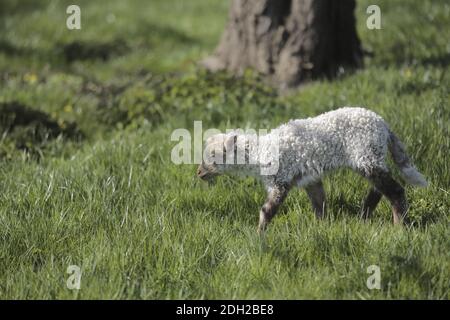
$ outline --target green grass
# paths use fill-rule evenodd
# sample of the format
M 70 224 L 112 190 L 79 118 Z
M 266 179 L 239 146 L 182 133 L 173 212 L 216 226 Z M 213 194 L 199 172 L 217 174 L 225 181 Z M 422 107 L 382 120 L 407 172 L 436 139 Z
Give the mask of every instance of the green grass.
M 0 3 L 0 102 L 17 101 L 45 112 L 62 124 L 66 121 L 76 123 L 86 136 L 81 142 L 58 139 L 37 144 L 39 157 L 8 148 L 0 167 L 0 298 L 55 299 L 160 299 L 177 298 L 360 299 L 448 299 L 450 295 L 450 168 L 449 43 L 450 5 L 445 1 L 358 1 L 358 30 L 365 47 L 375 53 L 364 69 L 331 82 L 316 81 L 284 96 L 279 96 L 250 73 L 240 80 L 224 74 L 212 76 L 196 71 L 195 62 L 213 50 L 225 23 L 228 3 L 223 1 L 197 0 L 108 1 L 107 7 L 100 1 L 79 1 L 82 12 L 82 31 L 68 31 L 65 27 L 67 1 L 7 1 Z M 370 223 L 361 221 L 357 213 L 369 185 L 355 174 L 343 171 L 327 176 L 325 186 L 329 201 L 329 215 L 325 221 L 316 222 L 304 191 L 293 190 L 263 239 L 256 234 L 258 212 L 265 196 L 262 187 L 251 179 L 239 180 L 223 177 L 212 187 L 195 180 L 195 165 L 174 165 L 170 159 L 172 130 L 183 126 L 192 131 L 194 120 L 203 120 L 203 127 L 273 127 L 288 119 L 314 115 L 344 105 L 364 105 L 381 114 L 405 143 L 414 161 L 431 183 L 427 189 L 407 189 L 412 226 L 404 228 L 392 227 L 389 204 L 383 200 Z M 124 44 L 125 50 L 114 53 L 107 60 L 89 59 L 67 62 L 64 55 L 64 46 L 72 43 L 88 46 Z M 365 28 L 365 8 L 370 4 L 380 4 L 384 29 L 373 32 Z M 78 265 L 82 268 L 81 289 L 73 292 L 66 287 L 68 265 Z M 367 269 L 372 264 L 381 268 L 381 291 L 366 288 Z

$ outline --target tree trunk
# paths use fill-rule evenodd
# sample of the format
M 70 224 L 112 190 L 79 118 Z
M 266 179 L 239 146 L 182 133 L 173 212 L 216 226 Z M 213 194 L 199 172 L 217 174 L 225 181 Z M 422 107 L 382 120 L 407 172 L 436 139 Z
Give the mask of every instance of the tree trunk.
M 228 23 L 220 42 L 214 54 L 203 61 L 203 65 L 212 71 L 226 69 L 234 73 L 241 73 L 247 68 L 252 68 L 265 75 L 283 87 L 293 87 L 306 80 L 325 76 L 331 78 L 348 68 L 362 67 L 362 52 L 359 38 L 356 31 L 354 14 L 355 0 L 232 0 Z

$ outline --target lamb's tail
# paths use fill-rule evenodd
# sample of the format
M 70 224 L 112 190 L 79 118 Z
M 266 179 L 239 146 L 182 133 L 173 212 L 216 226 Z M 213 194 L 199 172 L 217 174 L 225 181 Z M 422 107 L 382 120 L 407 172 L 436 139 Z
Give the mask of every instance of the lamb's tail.
M 404 178 L 407 183 L 412 185 L 422 187 L 426 187 L 428 184 L 426 180 L 422 174 L 415 168 L 410 159 L 403 144 L 395 134 L 390 130 L 389 143 L 389 149 L 395 163 L 399 168 Z

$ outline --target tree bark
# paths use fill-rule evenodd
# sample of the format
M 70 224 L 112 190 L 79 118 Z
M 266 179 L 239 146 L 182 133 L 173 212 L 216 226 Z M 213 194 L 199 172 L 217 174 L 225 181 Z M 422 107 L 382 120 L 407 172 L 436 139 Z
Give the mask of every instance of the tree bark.
M 219 44 L 214 54 L 202 62 L 204 66 L 213 71 L 224 69 L 240 74 L 247 68 L 252 68 L 265 75 L 283 87 L 293 87 L 306 80 L 322 77 L 331 78 L 348 68 L 361 67 L 363 62 L 361 45 L 356 31 L 354 14 L 355 0 L 232 0 L 228 22 Z

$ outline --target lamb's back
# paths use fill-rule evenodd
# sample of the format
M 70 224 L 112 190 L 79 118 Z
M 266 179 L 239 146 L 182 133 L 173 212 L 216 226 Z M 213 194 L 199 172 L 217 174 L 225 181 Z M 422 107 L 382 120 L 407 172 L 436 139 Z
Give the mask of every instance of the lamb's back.
M 367 109 L 355 107 L 344 107 L 312 118 L 292 120 L 279 128 L 280 142 L 280 155 L 285 167 L 292 166 L 298 166 L 320 172 L 339 167 L 353 164 L 363 158 L 369 153 L 384 155 L 386 151 L 386 140 L 388 136 L 387 125 L 379 115 Z

